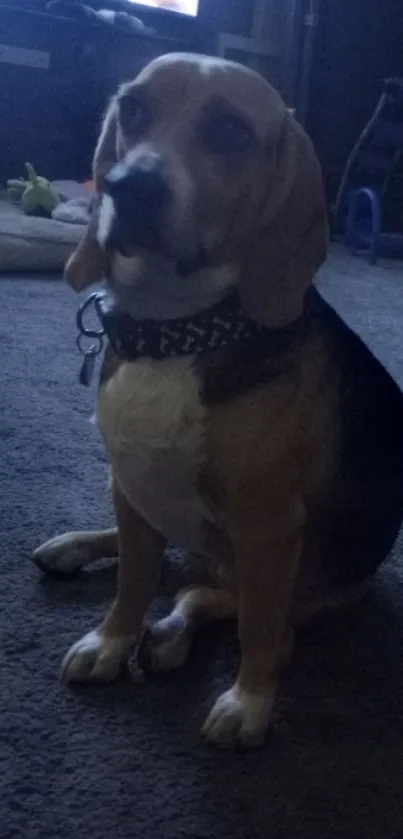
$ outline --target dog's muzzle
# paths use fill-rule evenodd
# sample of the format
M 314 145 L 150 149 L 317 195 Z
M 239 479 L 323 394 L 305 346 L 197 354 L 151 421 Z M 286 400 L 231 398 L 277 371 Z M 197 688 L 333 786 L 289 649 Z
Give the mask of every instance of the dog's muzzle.
M 106 176 L 103 190 L 112 198 L 115 214 L 115 223 L 111 232 L 111 241 L 109 246 L 127 253 L 133 246 L 158 251 L 162 249 L 164 219 L 172 197 L 171 192 L 163 173 L 161 159 L 156 155 L 143 155 L 131 166 L 122 162 L 115 165 Z

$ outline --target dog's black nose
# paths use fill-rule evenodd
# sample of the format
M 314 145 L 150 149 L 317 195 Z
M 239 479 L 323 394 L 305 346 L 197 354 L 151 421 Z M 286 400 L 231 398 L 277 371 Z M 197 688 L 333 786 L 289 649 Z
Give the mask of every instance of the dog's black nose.
M 143 155 L 132 167 L 122 163 L 116 164 L 107 175 L 105 179 L 104 190 L 113 200 L 117 217 L 125 224 L 148 226 L 154 227 L 159 219 L 169 196 L 169 188 L 164 177 L 160 159 L 155 155 Z

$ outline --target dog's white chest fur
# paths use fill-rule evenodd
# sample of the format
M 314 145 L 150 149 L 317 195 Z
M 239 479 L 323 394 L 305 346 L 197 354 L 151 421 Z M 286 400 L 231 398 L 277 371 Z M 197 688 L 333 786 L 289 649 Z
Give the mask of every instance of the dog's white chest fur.
M 108 452 L 115 478 L 129 501 L 148 523 L 163 534 L 169 541 L 190 551 L 203 551 L 203 521 L 210 516 L 198 493 L 197 480 L 203 457 L 204 409 L 200 402 L 198 382 L 193 370 L 190 356 L 160 361 L 145 359 L 121 364 L 117 371 L 100 390 L 97 413 L 98 421 Z

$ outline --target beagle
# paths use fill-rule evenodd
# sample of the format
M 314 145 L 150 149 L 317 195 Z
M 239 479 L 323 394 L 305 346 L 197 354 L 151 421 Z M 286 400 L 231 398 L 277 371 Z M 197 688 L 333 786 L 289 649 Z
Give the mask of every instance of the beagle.
M 104 621 L 72 646 L 62 664 L 65 682 L 114 681 L 134 647 L 144 668 L 164 670 L 181 666 L 188 654 L 196 627 L 212 619 L 237 618 L 241 654 L 237 680 L 214 704 L 202 729 L 206 738 L 218 746 L 261 744 L 269 724 L 282 660 L 290 646 L 292 627 L 316 613 L 358 597 L 364 582 L 391 551 L 403 516 L 403 397 L 393 379 L 314 289 L 312 281 L 327 252 L 327 222 L 320 169 L 309 139 L 268 83 L 248 68 L 216 58 L 175 53 L 153 61 L 133 82 L 123 85 L 109 107 L 95 153 L 94 176 L 98 192 L 89 228 L 66 270 L 67 280 L 78 290 L 105 276 L 111 292 L 99 301 L 98 312 L 109 341 L 103 364 L 97 406 L 97 419 L 109 457 L 117 528 L 103 532 L 69 533 L 40 546 L 33 557 L 40 567 L 67 573 L 99 557 L 119 555 L 117 596 Z M 214 582 L 180 591 L 171 614 L 144 632 L 144 616 L 156 591 L 162 558 L 167 541 L 206 557 Z

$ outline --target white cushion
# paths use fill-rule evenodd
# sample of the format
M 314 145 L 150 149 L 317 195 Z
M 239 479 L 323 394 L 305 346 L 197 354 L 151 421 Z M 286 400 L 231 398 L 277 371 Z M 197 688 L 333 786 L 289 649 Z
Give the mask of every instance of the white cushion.
M 0 272 L 61 272 L 69 256 L 83 236 L 83 227 L 78 224 L 70 224 L 59 221 L 32 216 L 26 216 L 19 207 L 5 200 L 0 199 Z

